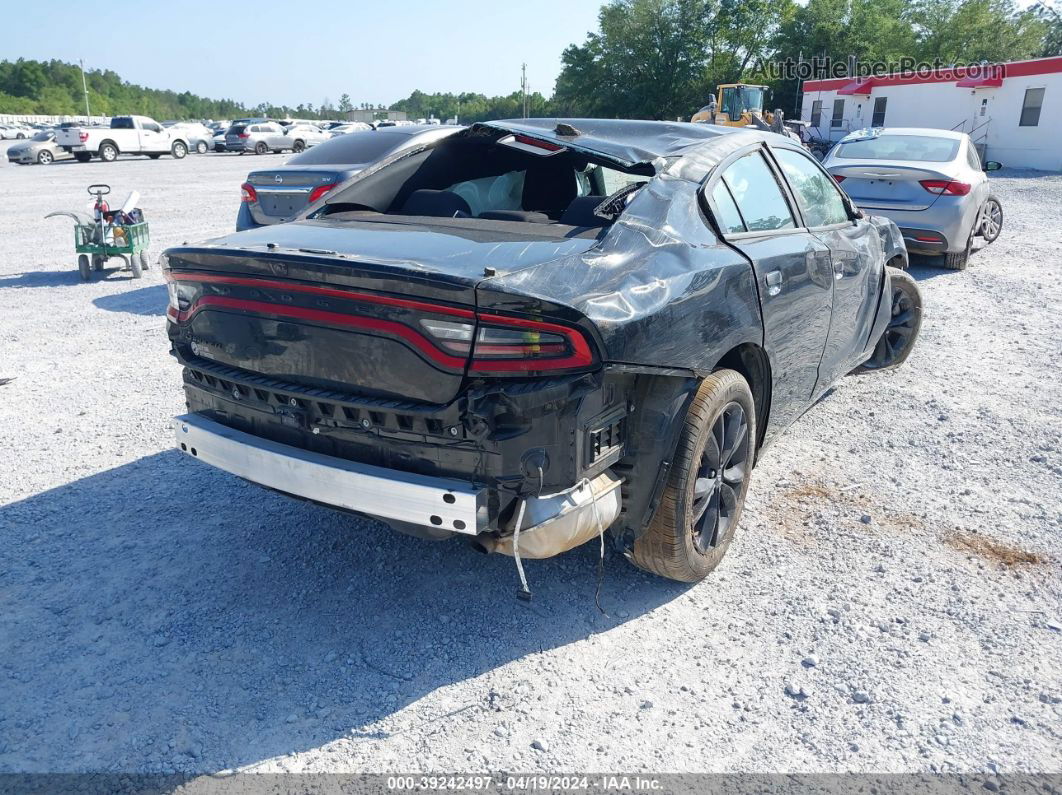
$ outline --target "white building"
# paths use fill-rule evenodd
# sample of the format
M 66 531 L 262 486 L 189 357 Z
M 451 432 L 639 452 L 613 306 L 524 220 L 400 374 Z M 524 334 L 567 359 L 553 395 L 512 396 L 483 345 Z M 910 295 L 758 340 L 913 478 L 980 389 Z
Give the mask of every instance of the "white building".
M 981 67 L 955 67 L 932 72 L 851 79 L 808 80 L 803 84 L 802 119 L 811 121 L 811 132 L 822 139 L 837 140 L 851 131 L 873 126 L 928 127 L 968 132 L 986 159 L 998 160 L 1006 166 L 1062 171 L 1062 56 Z

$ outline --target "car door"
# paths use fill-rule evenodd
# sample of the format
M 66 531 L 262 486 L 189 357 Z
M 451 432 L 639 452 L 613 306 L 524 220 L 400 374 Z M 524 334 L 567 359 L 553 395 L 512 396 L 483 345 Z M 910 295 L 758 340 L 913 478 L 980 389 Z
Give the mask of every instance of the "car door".
M 829 330 L 833 289 L 832 269 L 829 249 L 817 236 L 802 228 L 780 176 L 765 154 L 765 148 L 760 146 L 721 166 L 706 185 L 705 194 L 724 239 L 751 260 L 758 286 L 764 329 L 764 346 L 771 363 L 773 384 L 769 438 L 798 418 L 813 401 L 819 366 Z
M 881 287 L 883 254 L 879 233 L 872 223 L 851 217 L 836 183 L 812 157 L 795 148 L 771 146 L 771 152 L 790 187 L 805 227 L 829 248 L 834 291 L 830 327 L 820 366 L 816 395 L 821 393 L 855 366 L 865 350 L 874 321 Z

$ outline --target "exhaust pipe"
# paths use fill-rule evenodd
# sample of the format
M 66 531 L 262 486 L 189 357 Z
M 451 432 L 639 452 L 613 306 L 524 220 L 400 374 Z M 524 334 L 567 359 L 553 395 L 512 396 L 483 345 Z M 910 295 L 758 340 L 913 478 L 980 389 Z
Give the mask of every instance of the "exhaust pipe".
M 621 506 L 620 486 L 622 481 L 609 470 L 590 480 L 585 480 L 571 489 L 552 495 L 527 498 L 524 510 L 524 517 L 519 539 L 520 558 L 535 559 L 548 558 L 569 550 L 598 536 L 618 518 Z M 488 536 L 476 538 L 476 542 L 487 551 L 513 556 L 515 516 L 502 531 L 508 534 L 498 538 Z

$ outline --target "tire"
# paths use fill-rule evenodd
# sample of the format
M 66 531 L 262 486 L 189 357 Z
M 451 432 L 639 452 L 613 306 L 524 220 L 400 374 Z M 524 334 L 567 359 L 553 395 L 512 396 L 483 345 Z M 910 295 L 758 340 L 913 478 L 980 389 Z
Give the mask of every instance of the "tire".
M 300 153 L 305 150 L 306 146 L 304 141 L 300 140 L 294 141 L 292 149 L 293 153 Z
M 141 262 L 139 256 L 131 254 L 129 257 L 128 264 L 132 279 L 140 279 L 142 276 Z
M 91 159 L 91 154 L 86 152 L 75 152 L 74 156 L 77 162 L 84 163 L 88 163 Z
M 98 155 L 101 160 L 105 162 L 112 162 L 116 160 L 119 152 L 116 145 L 110 142 L 105 142 L 99 147 Z
M 186 156 L 188 152 L 186 144 L 181 141 L 176 141 L 172 144 L 171 151 L 172 156 L 176 159 L 182 159 Z
M 96 271 L 102 271 L 106 263 L 106 259 L 102 255 L 94 254 L 91 259 L 92 269 Z
M 207 153 L 208 149 L 208 145 L 205 141 L 199 140 L 196 145 L 196 152 L 201 155 Z
M 982 221 L 978 233 L 983 238 L 987 244 L 994 242 L 1002 231 L 1003 223 L 1003 211 L 999 199 L 991 194 L 986 201 L 982 214 Z
M 684 582 L 697 582 L 703 579 L 718 565 L 729 546 L 739 521 L 755 457 L 756 421 L 754 400 L 747 381 L 735 370 L 718 370 L 703 380 L 685 418 L 672 469 L 660 503 L 645 533 L 635 541 L 630 560 L 640 568 L 667 578 Z
M 268 149 L 267 145 L 261 141 L 255 144 L 254 151 L 256 155 L 263 155 L 267 153 Z
M 25 139 L 25 135 L 23 133 L 19 132 L 16 136 L 16 140 L 21 140 Z
M 146 251 L 140 251 L 139 254 L 139 261 L 142 272 L 150 269 L 150 264 L 148 255 Z
M 919 335 L 923 311 L 922 297 L 915 279 L 905 271 L 889 267 L 890 283 L 892 294 L 890 298 L 891 313 L 889 322 L 877 343 L 871 358 L 851 372 L 858 374 L 877 372 L 898 367 L 907 359 L 913 349 Z
M 46 149 L 42 149 L 38 154 L 36 158 L 36 162 L 41 165 L 48 165 L 55 161 L 52 152 Z
M 78 269 L 81 280 L 87 282 L 90 280 L 92 272 L 89 257 L 84 254 L 78 255 Z
M 156 160 L 158 159 L 162 156 L 158 153 L 153 153 L 148 155 L 149 159 Z
M 972 252 L 973 239 L 974 233 L 978 230 L 972 230 L 965 247 L 963 251 L 955 253 L 946 253 L 943 258 L 943 266 L 947 269 L 960 271 L 965 270 L 968 266 L 969 259 Z

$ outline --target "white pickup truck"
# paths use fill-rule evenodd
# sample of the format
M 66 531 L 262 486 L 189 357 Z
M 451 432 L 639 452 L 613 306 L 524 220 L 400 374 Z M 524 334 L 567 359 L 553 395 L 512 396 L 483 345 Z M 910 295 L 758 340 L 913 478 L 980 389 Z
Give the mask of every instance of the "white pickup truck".
M 120 153 L 133 154 L 143 154 L 155 159 L 164 154 L 170 154 L 177 159 L 183 158 L 188 153 L 189 143 L 179 130 L 173 131 L 168 130 L 150 118 L 141 116 L 117 116 L 112 118 L 109 127 L 76 127 L 62 128 L 57 131 L 55 143 L 66 151 L 72 153 L 79 162 L 86 162 L 95 156 L 106 162 L 114 161 Z

